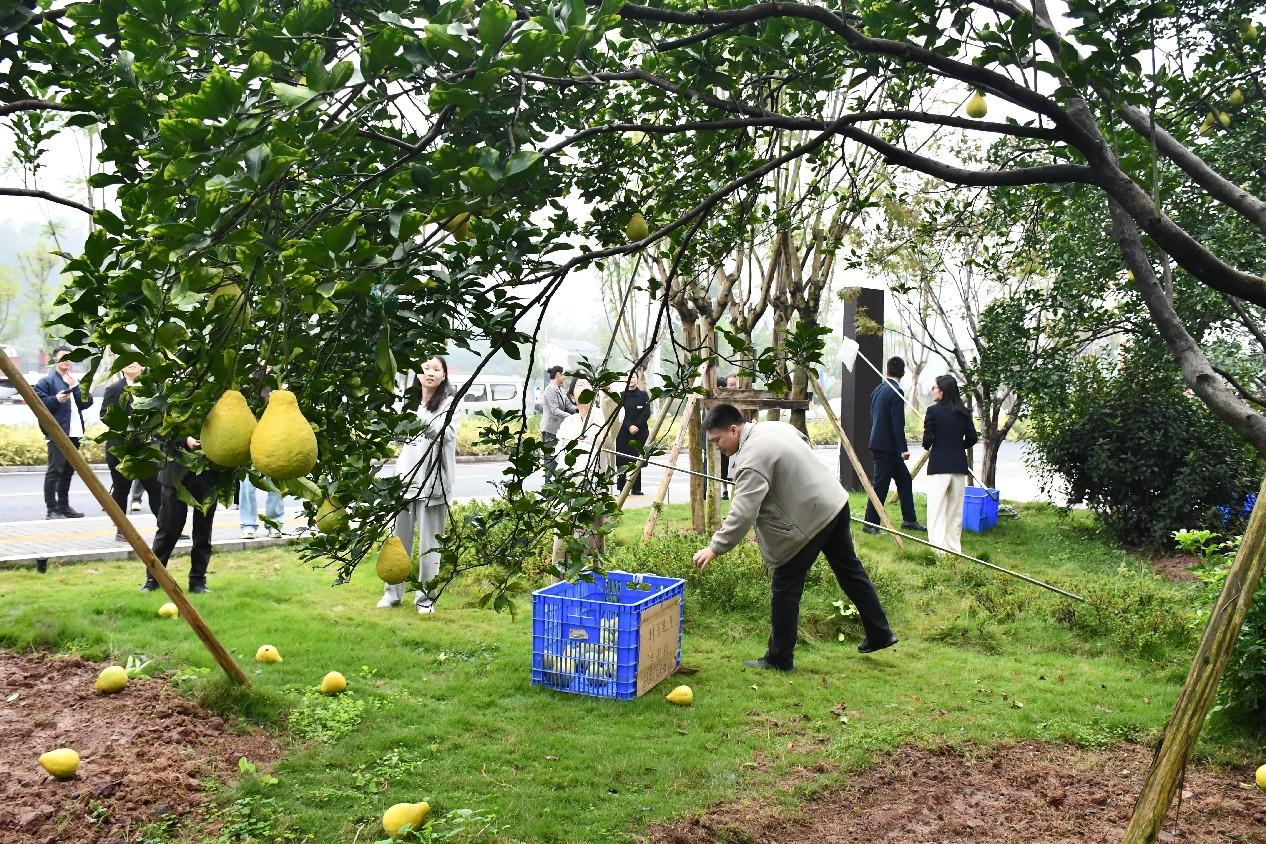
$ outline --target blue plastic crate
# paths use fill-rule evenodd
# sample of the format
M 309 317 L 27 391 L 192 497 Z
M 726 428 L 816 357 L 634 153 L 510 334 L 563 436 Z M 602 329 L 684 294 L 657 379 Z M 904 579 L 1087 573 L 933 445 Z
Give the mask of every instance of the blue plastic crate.
M 643 617 L 655 607 L 678 598 L 676 618 L 658 618 L 670 608 L 655 614 L 654 630 L 648 630 L 648 636 L 657 635 L 664 644 L 658 649 L 661 656 L 671 653 L 665 635 L 675 639 L 673 664 L 656 667 L 659 672 L 670 674 L 679 666 L 684 615 L 684 580 L 613 571 L 593 576 L 593 582 L 557 583 L 533 592 L 533 631 L 532 684 L 564 692 L 625 700 L 637 697 Z
M 998 493 L 997 489 L 992 489 L 968 486 L 964 488 L 964 497 L 962 523 L 962 528 L 975 532 L 981 532 L 997 525 L 999 508 Z
M 1229 524 L 1235 517 L 1235 513 L 1236 509 L 1240 510 L 1239 515 L 1246 520 L 1250 515 L 1255 506 L 1257 497 L 1256 493 L 1250 493 L 1245 498 L 1239 508 L 1235 508 L 1230 505 L 1219 506 L 1216 508 L 1221 515 L 1223 524 Z

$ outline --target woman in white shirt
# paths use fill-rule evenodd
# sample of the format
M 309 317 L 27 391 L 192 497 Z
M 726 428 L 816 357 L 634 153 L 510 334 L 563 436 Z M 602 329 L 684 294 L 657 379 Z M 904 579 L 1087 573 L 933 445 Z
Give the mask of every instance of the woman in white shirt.
M 577 451 L 575 468 L 584 468 L 593 453 L 597 452 L 598 458 L 592 467 L 599 471 L 607 465 L 607 454 L 601 451 L 605 434 L 603 428 L 606 418 L 599 403 L 581 403 L 580 399 L 585 391 L 592 390 L 591 384 L 583 379 L 574 379 L 570 393 L 578 412 L 568 416 L 561 422 L 557 432 L 558 446 L 561 452 Z M 559 462 L 566 462 L 564 457 Z
M 447 417 L 452 401 L 446 360 L 436 356 L 425 363 L 417 382 L 421 388 L 421 400 L 416 414 L 422 427 L 420 433 L 403 447 L 396 461 L 396 476 L 405 480 L 411 500 L 409 507 L 397 516 L 394 532 L 409 553 L 413 551 L 415 532 L 420 546 L 418 581 L 423 587 L 439 573 L 438 544 L 446 523 L 456 468 L 456 439 L 455 422 L 449 425 Z M 389 608 L 402 603 L 405 589 L 404 584 L 386 585 L 382 599 L 376 604 L 380 608 Z M 433 613 L 435 594 L 424 589 L 416 592 L 415 605 L 419 613 Z

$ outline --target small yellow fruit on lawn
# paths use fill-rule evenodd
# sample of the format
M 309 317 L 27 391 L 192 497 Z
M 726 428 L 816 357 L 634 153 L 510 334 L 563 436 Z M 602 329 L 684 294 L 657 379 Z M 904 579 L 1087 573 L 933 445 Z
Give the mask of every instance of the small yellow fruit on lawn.
M 666 697 L 667 701 L 674 704 L 684 706 L 692 704 L 694 697 L 692 689 L 689 686 L 681 685 L 672 690 Z
M 1262 765 L 1257 770 L 1255 776 L 1256 785 L 1259 789 L 1266 790 L 1266 765 Z
M 319 504 L 316 514 L 316 524 L 319 531 L 328 534 L 340 532 L 348 527 L 348 514 L 343 504 L 337 498 L 326 498 Z
M 278 650 L 274 645 L 266 644 L 260 646 L 255 657 L 257 662 L 264 663 L 281 663 L 283 660 Z
M 1230 106 L 1238 108 L 1244 103 L 1244 96 L 1241 89 L 1236 87 L 1229 96 L 1228 101 Z
M 382 823 L 384 830 L 390 838 L 397 838 L 401 833 L 401 827 L 408 823 L 414 831 L 419 829 L 429 811 L 429 805 L 426 801 L 418 803 L 401 803 L 393 805 L 384 812 L 382 818 Z
M 649 236 L 649 227 L 647 221 L 640 212 L 635 212 L 629 220 L 626 226 L 626 234 L 629 241 L 634 242 L 640 241 Z
M 251 459 L 256 469 L 262 474 L 276 480 L 296 479 L 306 474 L 316 465 L 318 453 L 316 438 L 311 426 L 298 407 L 295 396 L 290 390 L 271 391 L 267 407 L 254 431 L 250 444 Z
M 60 748 L 42 754 L 39 758 L 39 764 L 51 775 L 55 778 L 61 780 L 69 779 L 74 777 L 80 762 L 79 754 L 74 750 L 67 748 Z
M 320 685 L 320 693 L 328 695 L 334 695 L 345 691 L 347 687 L 347 683 L 343 675 L 339 672 L 335 671 L 331 671 L 324 676 Z
M 976 119 L 980 119 L 986 116 L 988 108 L 987 103 L 982 93 L 977 90 L 969 99 L 966 105 L 966 112 L 969 117 Z
M 107 694 L 113 694 L 121 691 L 128 685 L 128 678 L 125 669 L 116 665 L 108 667 L 101 671 L 95 683 L 96 689 Z
M 171 602 L 167 602 L 160 607 L 158 611 L 158 615 L 163 618 L 175 618 L 179 616 L 179 612 L 177 606 Z
M 229 468 L 247 465 L 251 461 L 250 444 L 257 422 L 242 393 L 236 390 L 227 390 L 221 396 L 204 419 L 199 437 L 202 449 L 208 459 L 220 466 Z
M 412 574 L 412 562 L 410 556 L 406 551 L 401 540 L 393 534 L 383 545 L 378 556 L 376 566 L 376 574 L 384 583 L 392 585 L 403 583 Z

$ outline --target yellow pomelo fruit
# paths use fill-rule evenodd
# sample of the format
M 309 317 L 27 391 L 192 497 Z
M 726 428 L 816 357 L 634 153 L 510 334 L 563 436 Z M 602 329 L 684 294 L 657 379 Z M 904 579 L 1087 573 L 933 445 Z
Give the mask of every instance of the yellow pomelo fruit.
M 1237 108 L 1243 104 L 1245 99 L 1241 89 L 1237 87 L 1230 93 L 1228 100 L 1229 105 Z
M 265 644 L 259 647 L 255 657 L 257 662 L 264 663 L 281 663 L 283 660 L 277 648 L 273 645 Z
M 681 685 L 672 690 L 666 697 L 666 700 L 671 703 L 684 706 L 692 704 L 694 697 L 692 689 L 689 686 Z
M 454 234 L 457 240 L 466 240 L 472 237 L 470 226 L 472 215 L 470 212 L 461 212 L 456 214 L 443 224 L 443 228 L 447 231 Z
M 649 227 L 647 222 L 640 212 L 635 212 L 629 220 L 626 226 L 626 234 L 629 241 L 634 242 L 640 241 L 649 236 Z
M 988 109 L 987 103 L 983 95 L 977 90 L 969 99 L 966 105 L 966 114 L 970 117 L 976 119 L 980 119 L 986 116 Z
M 251 460 L 260 473 L 276 480 L 286 480 L 302 477 L 317 464 L 317 441 L 311 426 L 301 412 L 293 393 L 288 390 L 273 390 L 270 395 L 267 408 L 258 423 L 250 442 Z
M 214 309 L 220 299 L 227 299 L 237 307 L 236 303 L 242 296 L 242 290 L 238 284 L 230 282 L 219 284 L 211 293 L 207 308 Z
M 1254 22 L 1250 20 L 1242 24 L 1241 30 L 1246 41 L 1255 41 L 1258 37 L 1258 30 Z
M 179 613 L 177 606 L 171 602 L 167 602 L 160 607 L 158 611 L 158 616 L 165 618 L 174 618 L 178 617 Z
M 236 390 L 227 390 L 222 394 L 203 421 L 199 438 L 202 449 L 209 460 L 220 466 L 229 468 L 247 465 L 251 458 L 250 445 L 257 422 L 242 393 Z
M 1255 778 L 1256 784 L 1259 789 L 1266 790 L 1266 765 L 1261 765 L 1256 771 Z
M 328 695 L 334 695 L 345 691 L 347 687 L 347 683 L 343 675 L 339 672 L 335 671 L 331 671 L 324 676 L 320 685 L 320 693 Z
M 1231 124 L 1231 117 L 1225 112 L 1219 111 L 1217 114 L 1217 119 L 1224 128 L 1228 128 Z
M 348 515 L 344 506 L 335 498 L 326 498 L 319 504 L 316 514 L 316 525 L 321 532 L 326 534 L 341 532 L 348 527 Z
M 396 839 L 401 833 L 401 827 L 408 823 L 414 831 L 419 829 L 429 811 L 429 804 L 425 802 L 418 803 L 399 803 L 392 806 L 383 813 L 382 822 L 384 830 L 390 838 Z
M 39 764 L 53 777 L 60 780 L 69 779 L 75 776 L 80 760 L 78 753 L 74 749 L 60 748 L 42 754 L 39 758 Z
M 117 665 L 108 667 L 101 671 L 95 683 L 96 689 L 108 694 L 113 694 L 121 691 L 128 685 L 128 678 L 125 669 Z
M 376 574 L 385 583 L 393 585 L 403 583 L 412 574 L 412 562 L 399 537 L 392 536 L 383 544 L 378 556 L 376 566 Z

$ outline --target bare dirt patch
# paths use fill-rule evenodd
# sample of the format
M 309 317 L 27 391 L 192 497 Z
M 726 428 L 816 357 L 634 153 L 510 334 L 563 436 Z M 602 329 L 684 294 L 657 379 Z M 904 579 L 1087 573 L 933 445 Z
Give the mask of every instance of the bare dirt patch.
M 260 731 L 243 732 L 174 693 L 162 679 L 134 679 L 121 694 L 103 695 L 93 688 L 97 674 L 105 666 L 70 657 L 0 652 L 0 839 L 9 844 L 42 844 L 46 842 L 123 842 L 136 840 L 137 832 L 146 825 L 196 812 L 207 801 L 203 780 L 234 778 L 241 755 L 255 762 L 270 762 L 280 754 L 278 746 Z M 60 747 L 75 748 L 82 760 L 75 779 L 55 782 L 37 763 L 40 753 Z
M 1185 582 L 1194 580 L 1195 576 L 1191 570 L 1203 564 L 1199 558 L 1189 554 L 1176 554 L 1152 559 L 1152 568 L 1156 573 L 1173 581 Z
M 946 750 L 905 747 L 854 777 L 846 786 L 824 792 L 802 803 L 790 817 L 773 813 L 752 800 L 711 809 L 704 816 L 650 829 L 649 840 L 657 844 L 716 842 L 844 844 L 861 841 L 912 844 L 964 844 L 982 842 L 1056 842 L 1074 844 L 1120 841 L 1152 753 L 1147 747 L 1131 746 L 1094 750 L 1026 743 L 970 754 Z M 1218 768 L 1189 766 L 1181 805 L 1172 809 L 1159 841 L 1165 844 L 1193 844 L 1266 841 L 1266 792 L 1244 787 L 1253 777 L 1252 768 Z

